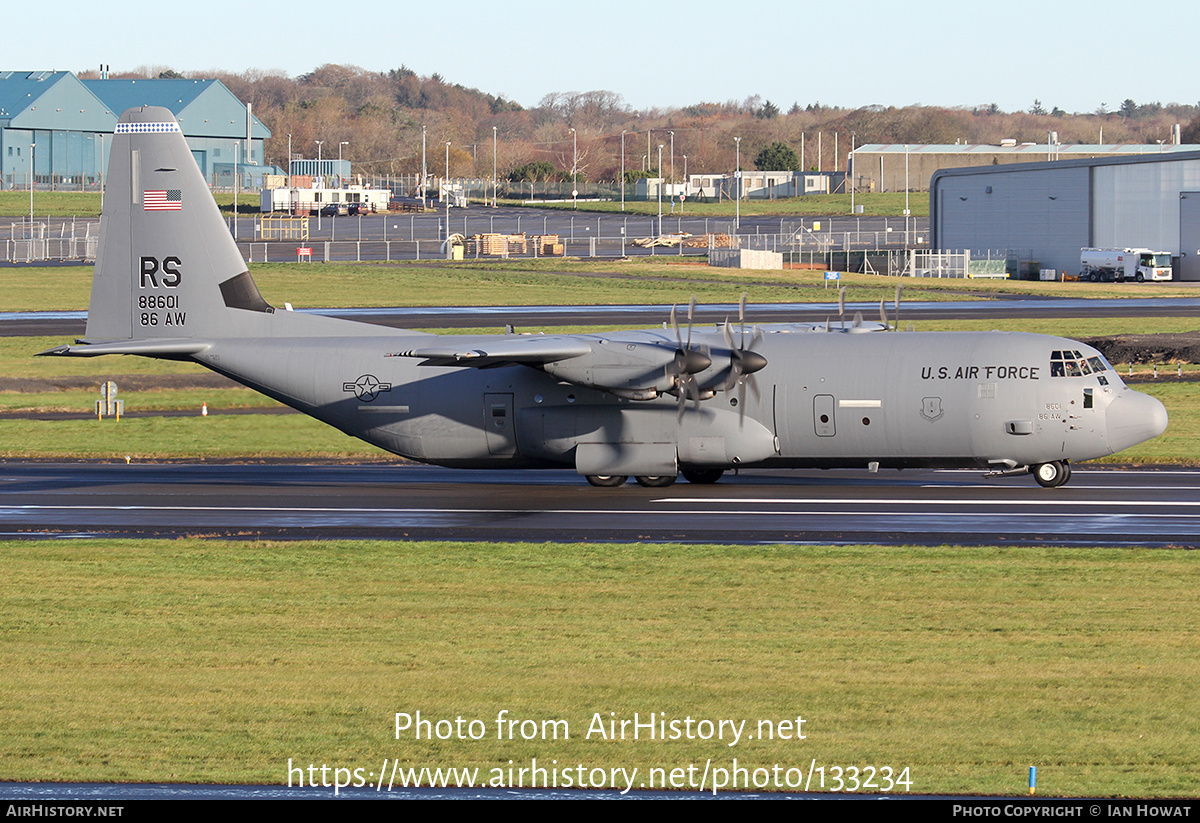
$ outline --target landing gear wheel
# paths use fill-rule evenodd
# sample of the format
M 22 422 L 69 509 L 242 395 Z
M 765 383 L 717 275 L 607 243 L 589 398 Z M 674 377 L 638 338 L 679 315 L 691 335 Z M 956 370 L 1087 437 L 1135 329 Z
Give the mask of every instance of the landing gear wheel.
M 627 476 L 589 475 L 586 478 L 590 485 L 597 487 L 618 487 L 624 484 L 628 480 Z
M 681 470 L 681 474 L 689 483 L 698 484 L 712 484 L 717 482 L 722 476 L 725 470 L 717 467 L 712 469 L 685 469 Z
M 665 476 L 636 476 L 635 479 L 638 484 L 644 487 L 655 488 L 667 487 L 672 485 L 677 481 L 677 476 L 673 475 L 667 475 Z
M 1065 461 L 1056 461 L 1036 465 L 1031 469 L 1037 483 L 1045 488 L 1057 487 L 1066 483 L 1070 476 L 1069 464 Z

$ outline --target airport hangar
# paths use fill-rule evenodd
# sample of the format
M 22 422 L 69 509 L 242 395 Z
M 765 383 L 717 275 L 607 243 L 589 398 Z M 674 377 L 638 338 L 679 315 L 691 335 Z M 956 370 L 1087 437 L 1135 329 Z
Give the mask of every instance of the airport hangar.
M 1070 275 L 1078 273 L 1081 248 L 1144 248 L 1172 254 L 1175 280 L 1200 280 L 1200 150 L 1149 155 L 1083 158 L 1010 165 L 941 169 L 930 180 L 931 247 L 939 250 L 1005 251 L 1023 261 L 1036 262 L 1034 269 L 1051 269 Z
M 243 186 L 258 188 L 263 174 L 283 171 L 263 164 L 264 141 L 272 132 L 218 80 L 169 79 L 110 79 L 82 80 L 67 71 L 0 72 L 0 189 L 28 189 L 31 169 L 38 189 L 97 190 L 102 173 L 106 173 L 108 147 L 119 115 L 128 108 L 149 104 L 168 108 L 176 116 L 199 167 L 209 185 L 232 186 L 235 156 Z M 249 166 L 245 153 L 249 131 Z

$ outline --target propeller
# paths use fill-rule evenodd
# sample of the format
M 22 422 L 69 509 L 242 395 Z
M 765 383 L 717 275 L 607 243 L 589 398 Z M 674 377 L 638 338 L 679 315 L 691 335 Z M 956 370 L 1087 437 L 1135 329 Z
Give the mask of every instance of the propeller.
M 744 292 L 740 297 L 738 321 L 740 328 L 738 345 L 734 346 L 733 335 L 727 318 L 723 329 L 725 340 L 730 350 L 730 358 L 729 376 L 722 389 L 729 391 L 736 385 L 738 389 L 738 399 L 739 417 L 744 420 L 745 408 L 745 388 L 748 383 L 757 401 L 761 396 L 752 375 L 768 365 L 766 358 L 752 349 L 762 341 L 762 332 L 756 327 L 751 334 L 749 345 L 747 345 L 747 332 L 745 324 L 745 305 L 747 296 Z
M 712 365 L 712 359 L 701 350 L 692 348 L 691 341 L 696 301 L 694 295 L 689 302 L 688 313 L 688 327 L 686 343 L 681 333 L 677 317 L 676 306 L 672 306 L 670 320 L 677 339 L 677 347 L 673 362 L 673 375 L 679 400 L 677 418 L 681 422 L 688 399 L 693 399 L 698 409 L 702 394 L 694 375 L 704 371 Z

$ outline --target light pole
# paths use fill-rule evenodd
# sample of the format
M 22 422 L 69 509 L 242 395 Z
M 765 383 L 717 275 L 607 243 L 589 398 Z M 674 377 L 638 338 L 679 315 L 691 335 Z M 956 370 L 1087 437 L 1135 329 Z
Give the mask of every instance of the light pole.
M 905 232 L 905 244 L 908 245 L 909 241 L 909 218 L 910 214 L 909 203 L 909 149 L 908 144 L 905 144 L 905 207 L 904 212 L 906 219 L 905 223 L 906 227 Z
M 577 210 L 577 196 L 578 192 L 577 187 L 577 132 L 574 127 L 569 130 L 573 137 L 573 155 L 572 178 L 572 186 L 573 208 Z
M 735 203 L 735 231 L 740 228 L 740 209 L 741 187 L 740 152 L 740 137 L 735 137 Z
M 850 182 L 851 204 L 851 213 L 855 214 L 855 191 L 854 168 L 854 161 L 856 134 L 852 131 L 851 135 L 852 139 L 849 161 Z
M 34 206 L 33 203 L 33 196 L 35 180 L 35 153 L 36 143 L 30 143 L 30 165 L 29 184 L 30 206 L 30 231 L 29 238 L 33 239 Z
M 342 146 L 349 145 L 349 141 L 339 141 L 339 152 L 338 156 L 339 164 L 339 188 L 341 188 L 344 181 L 340 173 L 342 166 L 341 167 L 342 159 Z
M 497 126 L 493 126 L 493 204 L 493 208 L 497 208 L 497 192 L 498 188 L 497 165 L 498 139 L 498 135 Z
M 625 209 L 625 187 L 626 181 L 624 176 L 625 172 L 625 146 L 624 139 L 627 132 L 624 129 L 621 134 L 621 163 L 619 177 L 621 189 L 621 207 L 622 213 Z
M 449 241 L 450 233 L 450 221 L 449 216 L 450 212 L 449 183 L 449 150 L 452 142 L 448 141 L 445 144 L 445 176 L 442 188 L 442 195 L 445 202 L 445 221 L 446 243 L 446 251 L 447 259 L 451 258 L 451 250 Z
M 658 197 L 658 235 L 662 236 L 662 199 L 661 197 L 663 185 L 663 179 L 661 173 L 661 164 L 663 144 L 658 144 L 658 184 L 656 188 Z
M 420 186 L 420 192 L 422 203 L 422 211 L 427 207 L 426 194 L 427 167 L 426 164 L 426 127 L 422 126 L 422 172 Z
M 674 156 L 674 132 L 669 130 L 670 140 L 670 149 L 671 171 L 671 178 L 672 194 L 674 194 L 675 177 Z
M 680 212 L 682 215 L 684 202 L 686 197 L 688 186 L 687 161 L 687 155 L 683 154 L 684 166 L 684 189 L 683 193 L 680 197 Z
M 324 188 L 323 174 L 321 172 L 321 153 L 323 141 L 315 141 L 318 148 L 318 164 L 316 170 L 318 174 L 319 183 L 319 188 Z

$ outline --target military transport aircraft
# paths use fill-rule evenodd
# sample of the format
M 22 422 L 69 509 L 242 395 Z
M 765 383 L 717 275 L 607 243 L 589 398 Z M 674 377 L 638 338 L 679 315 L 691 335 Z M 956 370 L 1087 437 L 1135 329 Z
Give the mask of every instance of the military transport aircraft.
M 113 141 L 102 234 L 84 340 L 42 353 L 61 356 L 134 355 L 196 362 L 355 436 L 406 458 L 444 466 L 501 469 L 572 467 L 596 486 L 620 486 L 631 475 L 643 486 L 669 486 L 680 474 L 693 483 L 712 483 L 732 467 L 976 467 L 997 474 L 1031 474 L 1044 487 L 1066 483 L 1072 462 L 1109 455 L 1163 433 L 1167 412 L 1158 400 L 1129 389 L 1096 349 L 1066 339 L 1022 333 L 892 333 L 889 324 L 862 321 L 746 327 L 744 316 L 704 330 L 695 327 L 690 307 L 686 327 L 675 311 L 661 329 L 592 334 L 441 336 L 276 309 L 263 299 L 221 217 L 171 112 L 145 106 L 122 114 Z

